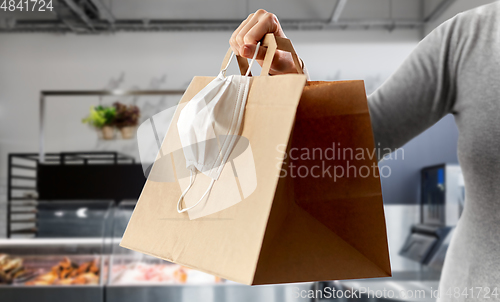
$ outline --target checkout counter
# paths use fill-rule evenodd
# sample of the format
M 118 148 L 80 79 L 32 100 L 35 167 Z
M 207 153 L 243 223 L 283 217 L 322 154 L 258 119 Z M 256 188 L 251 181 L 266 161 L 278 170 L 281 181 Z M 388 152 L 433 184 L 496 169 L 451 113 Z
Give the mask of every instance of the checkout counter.
M 464 183 L 459 165 L 439 165 L 425 168 L 421 172 L 421 202 L 420 206 L 421 214 L 421 222 L 413 226 L 407 239 L 400 252 L 401 256 L 406 257 L 424 265 L 440 270 L 442 267 L 447 247 L 451 239 L 452 231 L 458 222 L 464 206 Z

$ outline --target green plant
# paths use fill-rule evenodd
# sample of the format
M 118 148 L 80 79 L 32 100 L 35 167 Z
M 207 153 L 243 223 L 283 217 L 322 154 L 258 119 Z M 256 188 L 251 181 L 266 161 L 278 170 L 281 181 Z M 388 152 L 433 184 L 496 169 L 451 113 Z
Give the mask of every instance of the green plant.
M 115 102 L 113 105 L 116 110 L 116 116 L 114 124 L 119 128 L 130 126 L 136 126 L 139 121 L 140 111 L 138 107 L 134 105 L 130 105 L 128 106 L 123 104 L 119 102 Z
M 90 113 L 86 118 L 82 119 L 82 123 L 88 124 L 94 127 L 99 129 L 105 126 L 110 126 L 114 124 L 116 115 L 116 107 L 105 107 L 100 105 L 98 106 L 94 106 L 90 108 Z

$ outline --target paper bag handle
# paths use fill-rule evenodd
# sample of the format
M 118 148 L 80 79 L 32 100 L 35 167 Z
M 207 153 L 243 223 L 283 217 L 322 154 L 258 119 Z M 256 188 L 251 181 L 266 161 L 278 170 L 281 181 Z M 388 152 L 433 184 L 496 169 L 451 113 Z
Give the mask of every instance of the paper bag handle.
M 240 71 L 241 75 L 245 75 L 249 67 L 248 60 L 238 55 L 234 55 L 236 56 Z M 226 67 L 231 57 L 232 53 L 232 49 L 230 48 L 229 48 L 223 60 L 220 71 L 224 70 Z
M 281 50 L 290 52 L 292 56 L 296 69 L 299 74 L 304 74 L 300 62 L 291 42 L 289 39 L 278 37 L 271 33 L 269 33 L 263 38 L 262 46 L 267 47 L 265 58 L 262 67 L 261 76 L 265 75 L 269 75 L 270 70 L 271 66 L 276 50 Z
M 274 34 L 270 33 L 264 37 L 261 46 L 267 47 L 266 53 L 262 67 L 261 76 L 269 75 L 270 68 L 276 52 L 276 50 L 281 50 L 290 52 L 291 54 L 298 73 L 303 74 L 304 73 L 297 55 L 290 40 L 282 37 L 276 37 Z M 241 75 L 245 75 L 248 69 L 249 65 L 247 59 L 236 55 Z M 224 58 L 223 62 L 221 66 L 221 71 L 225 68 L 231 56 L 232 50 L 229 48 Z

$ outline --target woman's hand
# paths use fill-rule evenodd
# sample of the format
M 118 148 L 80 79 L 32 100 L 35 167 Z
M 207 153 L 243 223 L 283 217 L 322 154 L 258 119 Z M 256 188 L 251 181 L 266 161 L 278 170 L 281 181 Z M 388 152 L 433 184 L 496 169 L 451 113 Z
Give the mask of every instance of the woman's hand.
M 272 33 L 276 36 L 286 38 L 286 37 L 276 16 L 262 9 L 260 9 L 247 17 L 233 33 L 230 39 L 230 44 L 232 49 L 236 54 L 246 58 L 252 58 L 254 54 L 258 41 L 262 40 L 267 33 Z M 290 53 L 289 52 L 277 50 L 271 65 L 270 74 L 274 74 L 297 73 L 294 62 Z M 258 63 L 262 66 L 266 51 L 266 47 L 260 47 L 256 58 Z

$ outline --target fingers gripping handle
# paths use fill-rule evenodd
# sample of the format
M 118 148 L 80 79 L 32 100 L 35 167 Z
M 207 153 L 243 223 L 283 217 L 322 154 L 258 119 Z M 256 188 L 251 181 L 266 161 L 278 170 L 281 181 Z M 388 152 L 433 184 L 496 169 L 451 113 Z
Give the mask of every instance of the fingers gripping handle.
M 276 50 L 281 50 L 290 52 L 291 54 L 298 73 L 303 74 L 304 73 L 297 55 L 290 40 L 285 38 L 276 37 L 271 32 L 264 37 L 261 46 L 267 47 L 266 53 L 262 67 L 261 76 L 269 74 L 270 68 L 276 52 Z M 245 75 L 249 67 L 248 60 L 240 56 L 236 56 L 240 70 L 241 75 Z M 221 71 L 225 68 L 231 56 L 232 50 L 229 48 L 221 66 Z
M 262 67 L 261 76 L 269 74 L 272 62 L 275 56 L 276 50 L 281 50 L 290 52 L 292 56 L 296 69 L 299 74 L 303 74 L 304 73 L 297 55 L 290 40 L 288 39 L 274 36 L 274 34 L 270 33 L 265 36 L 262 43 L 262 46 L 267 47 L 265 58 Z

